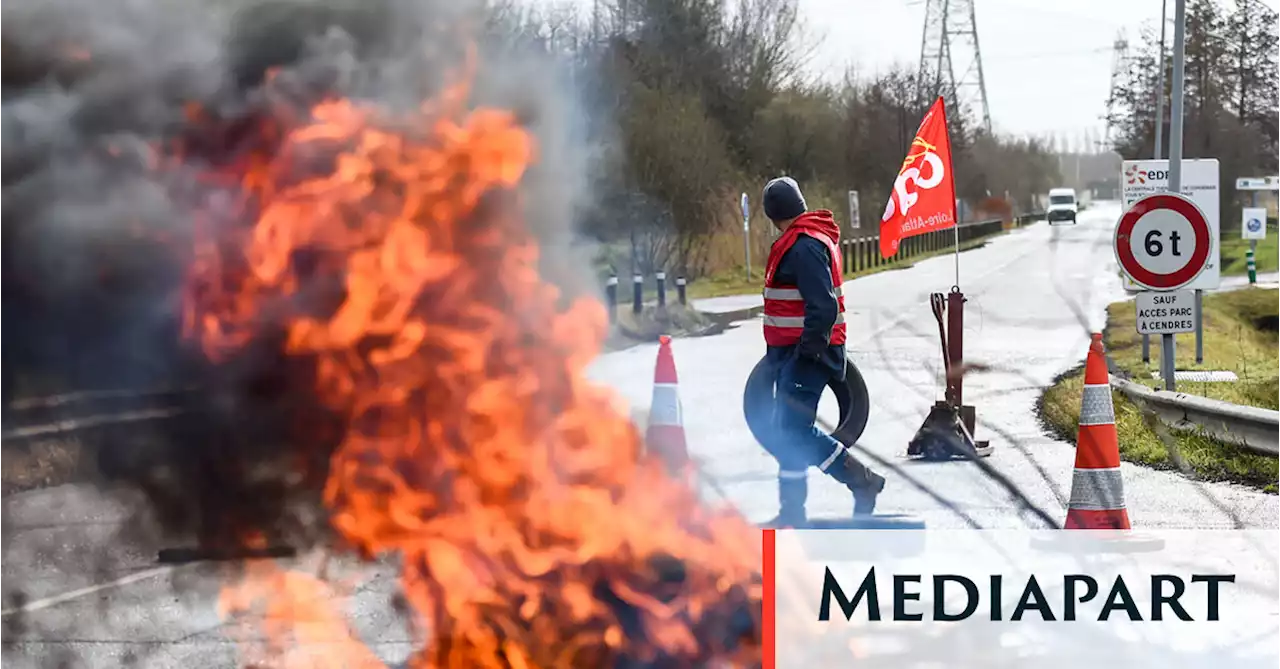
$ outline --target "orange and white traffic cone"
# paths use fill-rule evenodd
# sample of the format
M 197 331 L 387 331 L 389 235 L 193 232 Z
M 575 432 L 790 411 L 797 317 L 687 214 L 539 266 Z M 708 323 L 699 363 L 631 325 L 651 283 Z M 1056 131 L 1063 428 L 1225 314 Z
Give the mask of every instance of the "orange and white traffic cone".
M 682 419 L 682 409 L 678 393 L 678 380 L 669 336 L 662 335 L 660 342 L 654 377 L 654 385 L 646 437 L 647 447 L 665 463 L 669 471 L 676 475 L 686 474 L 690 465 Z
M 1065 526 L 1066 529 L 1131 529 L 1126 508 L 1115 415 L 1101 333 L 1093 333 L 1086 362 L 1073 482 Z

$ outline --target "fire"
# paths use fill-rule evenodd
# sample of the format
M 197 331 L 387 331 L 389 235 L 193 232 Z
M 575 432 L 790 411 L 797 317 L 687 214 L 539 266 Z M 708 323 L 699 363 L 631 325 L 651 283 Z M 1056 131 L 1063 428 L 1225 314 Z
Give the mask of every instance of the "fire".
M 349 99 L 330 99 L 284 121 L 260 123 L 263 149 L 211 178 L 234 177 L 239 203 L 199 226 L 186 297 L 186 329 L 213 361 L 227 360 L 252 342 L 278 340 L 281 353 L 307 369 L 308 385 L 290 390 L 310 396 L 342 427 L 323 482 L 323 499 L 340 545 L 367 560 L 392 556 L 421 641 L 411 667 L 605 667 L 627 662 L 668 666 L 748 665 L 759 662 L 759 537 L 737 514 L 710 511 L 642 451 L 640 437 L 606 391 L 587 382 L 584 368 L 599 352 L 608 324 L 600 304 L 584 298 L 565 305 L 558 290 L 538 276 L 538 248 L 521 215 L 521 182 L 536 156 L 535 142 L 508 110 L 467 107 L 467 85 L 456 85 L 410 114 L 396 114 Z M 287 667 L 378 667 L 377 658 L 348 630 L 333 589 L 316 576 L 272 564 L 255 566 L 223 591 L 222 610 L 229 616 L 259 612 L 269 618 L 260 628 L 275 659 Z M 305 654 L 322 637 L 325 651 Z

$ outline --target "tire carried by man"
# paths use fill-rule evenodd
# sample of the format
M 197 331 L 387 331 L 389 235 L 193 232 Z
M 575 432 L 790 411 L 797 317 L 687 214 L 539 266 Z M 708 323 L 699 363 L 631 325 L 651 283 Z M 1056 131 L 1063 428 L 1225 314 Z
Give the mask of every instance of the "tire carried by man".
M 870 411 L 869 393 L 864 379 L 852 361 L 846 361 L 845 381 L 829 380 L 827 387 L 833 393 L 838 405 L 839 421 L 831 436 L 846 446 L 853 446 L 865 430 Z M 749 428 L 755 438 L 768 449 L 768 442 L 776 404 L 775 383 L 779 371 L 776 364 L 765 357 L 759 361 L 750 374 L 744 392 L 743 402 L 744 416 Z

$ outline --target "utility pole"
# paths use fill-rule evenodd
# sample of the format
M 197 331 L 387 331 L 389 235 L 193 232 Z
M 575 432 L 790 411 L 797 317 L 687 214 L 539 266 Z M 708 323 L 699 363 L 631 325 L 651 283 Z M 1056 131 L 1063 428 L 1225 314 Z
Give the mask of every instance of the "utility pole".
M 1181 194 L 1181 165 L 1183 154 L 1183 113 L 1185 74 L 1185 0 L 1175 0 L 1175 21 L 1173 41 L 1173 61 L 1172 74 L 1168 193 Z M 1175 335 L 1165 333 L 1162 337 L 1162 355 L 1161 366 L 1165 389 L 1172 391 L 1176 389 L 1175 376 Z
M 976 102 L 980 122 L 987 134 L 993 133 L 976 23 L 975 0 L 927 0 L 921 45 L 917 84 L 917 106 L 924 107 L 940 94 L 945 98 L 949 108 L 960 112 L 965 97 Z M 957 80 L 954 56 L 958 54 L 963 58 L 970 49 L 972 57 L 960 71 L 961 75 Z
M 1154 160 L 1160 160 L 1162 156 L 1164 116 L 1165 84 L 1165 68 L 1164 64 L 1165 38 L 1167 22 L 1167 0 L 1162 0 L 1161 28 L 1158 55 L 1158 74 L 1157 97 L 1154 149 L 1153 156 Z M 1142 337 L 1142 359 L 1144 363 L 1150 363 L 1150 336 L 1145 334 Z

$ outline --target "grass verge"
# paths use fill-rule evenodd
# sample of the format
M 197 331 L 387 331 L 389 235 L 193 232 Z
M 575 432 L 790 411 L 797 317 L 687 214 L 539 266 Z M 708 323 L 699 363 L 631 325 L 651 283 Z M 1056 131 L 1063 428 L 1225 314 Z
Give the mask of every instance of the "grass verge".
M 1278 297 L 1277 290 L 1247 289 L 1204 296 L 1204 365 L 1194 366 L 1194 346 L 1181 345 L 1178 350 L 1178 369 L 1230 369 L 1242 378 L 1236 383 L 1180 384 L 1178 390 L 1243 404 L 1275 409 L 1277 405 L 1277 344 L 1275 324 Z M 1177 470 L 1201 480 L 1238 482 L 1272 493 L 1277 493 L 1278 461 L 1194 432 L 1168 429 L 1143 412 L 1123 394 L 1112 391 L 1122 460 L 1160 469 Z M 1141 338 L 1134 330 L 1134 303 L 1127 301 L 1108 306 L 1108 325 L 1104 334 L 1107 350 L 1118 371 L 1155 387 L 1147 367 L 1141 360 Z M 1061 375 L 1039 400 L 1039 413 L 1048 430 L 1062 440 L 1076 441 L 1083 380 L 1083 366 Z M 1153 365 L 1158 368 L 1158 349 L 1153 345 Z
M 1236 237 L 1232 237 L 1220 241 L 1221 275 L 1247 275 L 1247 262 L 1246 253 L 1249 247 L 1249 241 Z M 1259 241 L 1255 253 L 1256 269 L 1258 273 L 1271 273 L 1280 271 L 1280 236 L 1275 229 L 1270 228 L 1266 239 Z
M 1204 383 L 1179 382 L 1179 391 L 1234 403 L 1278 410 L 1277 395 L 1280 391 L 1277 349 L 1277 302 L 1280 290 L 1250 288 L 1226 292 L 1205 294 L 1203 301 L 1203 363 L 1195 364 L 1194 334 L 1178 335 L 1174 368 L 1181 370 L 1225 370 L 1235 372 L 1240 381 Z M 1161 352 L 1157 337 L 1152 340 L 1150 366 L 1141 361 L 1141 337 L 1135 331 L 1135 309 L 1132 301 L 1109 304 L 1106 337 L 1107 352 L 1116 365 L 1135 381 L 1156 387 L 1150 372 L 1159 369 Z

